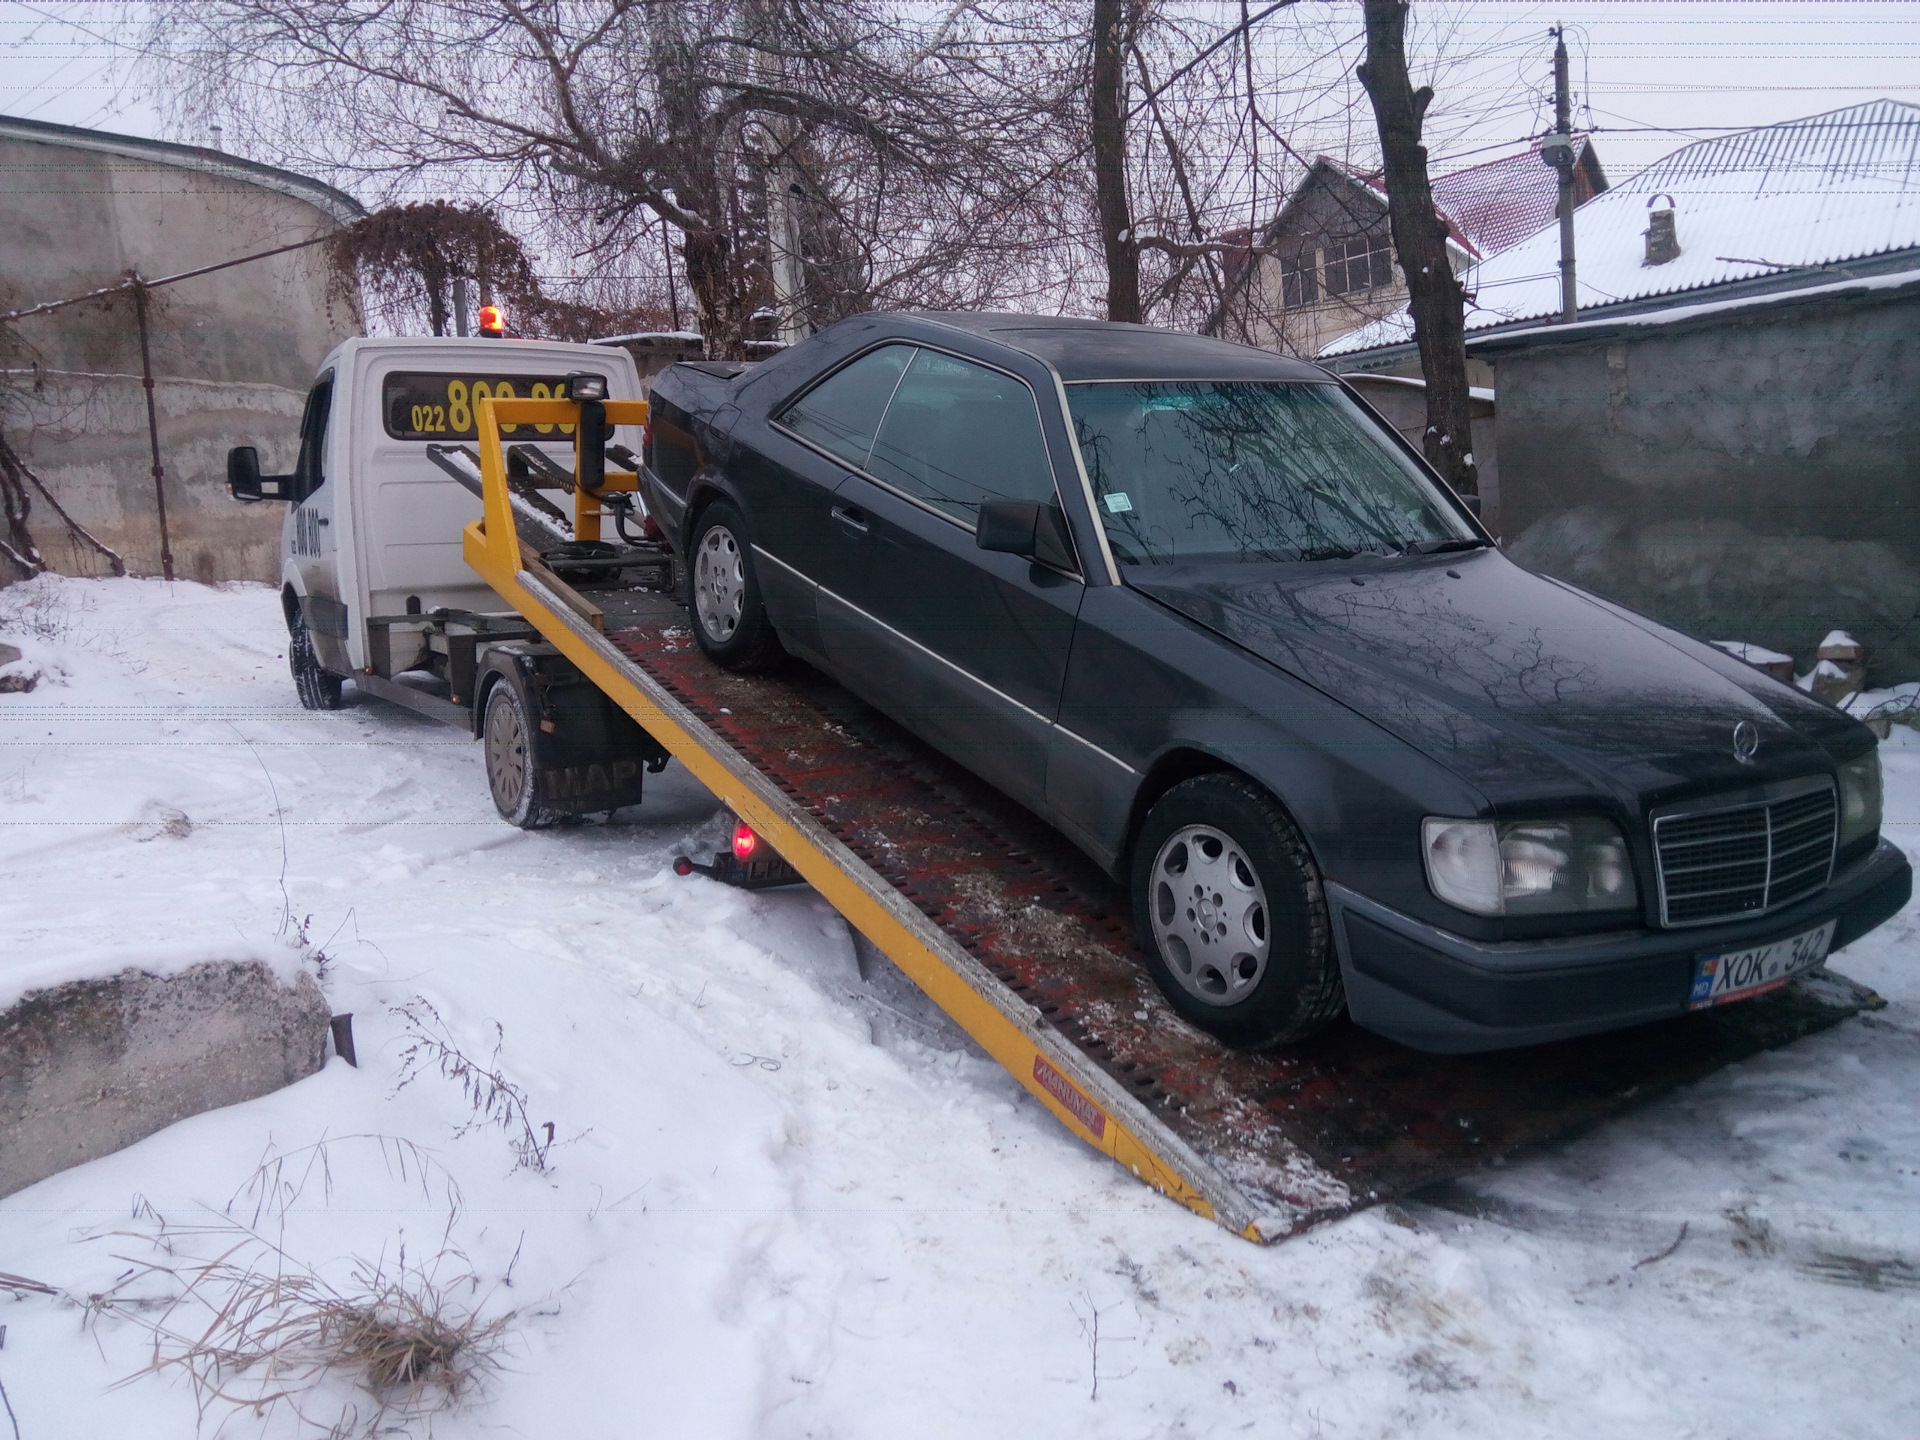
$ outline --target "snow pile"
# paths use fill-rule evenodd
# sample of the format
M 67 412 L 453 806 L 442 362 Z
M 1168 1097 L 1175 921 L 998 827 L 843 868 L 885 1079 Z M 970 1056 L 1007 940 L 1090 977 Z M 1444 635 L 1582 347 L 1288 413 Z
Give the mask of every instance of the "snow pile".
M 146 1307 L 229 1253 L 357 1304 L 399 1277 L 498 1338 L 453 1404 L 411 1427 L 450 1440 L 522 1435 L 874 1436 L 1538 1436 L 1892 1434 L 1920 1403 L 1910 1345 L 1920 1313 L 1919 985 L 1909 913 L 1836 961 L 1892 1001 L 1887 1011 L 1746 1064 L 1550 1154 L 1516 1162 L 1419 1206 L 1385 1207 L 1264 1251 L 1176 1208 L 1076 1141 L 889 970 L 863 964 L 842 921 L 808 891 L 747 895 L 669 873 L 674 853 L 721 840 L 714 803 L 675 767 L 618 823 L 522 835 L 494 817 L 473 743 L 379 703 L 316 715 L 294 705 L 273 592 L 136 581 L 54 582 L 66 682 L 0 698 L 0 978 L 173 963 L 183 953 L 276 953 L 319 974 L 335 1012 L 353 1012 L 359 1056 L 264 1099 L 197 1117 L 0 1201 L 0 1273 L 46 1285 L 1 1306 L 0 1375 L 24 1437 L 196 1434 L 192 1371 L 175 1366 L 115 1388 L 153 1360 L 156 1323 L 197 1336 L 210 1309 Z M 349 1366 L 320 1371 L 298 1415 L 208 1405 L 204 1434 L 294 1436 L 378 1413 Z M 1920 810 L 1920 740 L 1900 730 L 1884 749 L 1889 833 L 1906 841 Z M 442 1052 L 407 1058 L 431 1034 L 465 1059 L 447 1074 Z

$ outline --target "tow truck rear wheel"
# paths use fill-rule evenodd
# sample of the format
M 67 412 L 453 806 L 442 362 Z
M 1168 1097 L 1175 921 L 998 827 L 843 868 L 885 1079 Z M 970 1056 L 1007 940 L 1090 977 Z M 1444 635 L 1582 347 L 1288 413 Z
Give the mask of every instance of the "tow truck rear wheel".
M 687 550 L 688 607 L 694 633 L 703 651 L 725 669 L 750 672 L 771 668 L 785 654 L 763 606 L 744 517 L 733 503 L 718 499 L 699 513 Z
M 1334 1021 L 1344 1010 L 1345 1000 L 1318 868 L 1297 826 L 1268 793 L 1238 775 L 1209 774 L 1176 784 L 1151 808 L 1134 851 L 1133 896 L 1138 941 L 1157 985 L 1182 1017 L 1238 1049 L 1265 1049 L 1303 1039 Z
M 320 665 L 310 633 L 302 617 L 296 612 L 290 620 L 288 661 L 297 694 L 303 707 L 310 710 L 339 710 L 343 703 L 343 678 L 325 670 Z
M 524 829 L 548 828 L 561 816 L 538 802 L 530 707 L 520 687 L 511 676 L 502 676 L 488 691 L 483 719 L 482 740 L 488 781 L 497 812 L 510 823 Z

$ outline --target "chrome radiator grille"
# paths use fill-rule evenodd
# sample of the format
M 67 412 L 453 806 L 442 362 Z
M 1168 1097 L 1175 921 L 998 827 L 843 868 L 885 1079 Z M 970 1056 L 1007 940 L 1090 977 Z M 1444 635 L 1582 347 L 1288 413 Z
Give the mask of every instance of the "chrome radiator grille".
M 1653 821 L 1663 923 L 1671 927 L 1694 925 L 1763 913 L 1816 893 L 1829 882 L 1837 834 L 1837 807 L 1832 784 L 1824 780 L 1793 786 L 1794 793 L 1749 804 L 1660 816 Z

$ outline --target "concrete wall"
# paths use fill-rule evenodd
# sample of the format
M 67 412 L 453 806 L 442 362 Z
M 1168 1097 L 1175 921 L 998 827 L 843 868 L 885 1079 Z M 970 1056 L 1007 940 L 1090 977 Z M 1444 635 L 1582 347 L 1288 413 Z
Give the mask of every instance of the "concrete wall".
M 1920 679 L 1920 286 L 1743 310 L 1666 326 L 1620 326 L 1590 342 L 1534 343 L 1512 340 L 1477 347 L 1496 367 L 1503 521 L 1509 554 L 1522 563 L 1580 585 L 1705 639 L 1743 639 L 1793 654 L 1804 673 L 1820 638 L 1834 626 L 1849 630 L 1869 648 L 1872 685 Z
M 184 281 L 155 292 L 150 319 L 161 454 L 176 572 L 205 580 L 276 579 L 280 506 L 235 506 L 224 494 L 226 449 L 235 444 L 258 443 L 269 466 L 291 461 L 293 432 L 313 370 L 335 342 L 361 329 L 356 302 L 332 293 L 321 246 Z M 0 308 L 21 307 L 114 284 L 133 268 L 151 279 L 328 233 L 337 217 L 311 199 L 269 188 L 236 170 L 223 173 L 168 158 L 169 146 L 128 155 L 0 134 Z M 158 573 L 160 556 L 137 327 L 131 297 L 120 296 L 20 322 L 16 334 L 27 350 L 7 357 L 5 422 L 23 456 L 80 522 L 122 553 L 135 573 Z M 35 533 L 54 566 L 76 573 L 101 573 L 99 562 L 60 543 L 58 523 L 42 510 L 35 515 Z

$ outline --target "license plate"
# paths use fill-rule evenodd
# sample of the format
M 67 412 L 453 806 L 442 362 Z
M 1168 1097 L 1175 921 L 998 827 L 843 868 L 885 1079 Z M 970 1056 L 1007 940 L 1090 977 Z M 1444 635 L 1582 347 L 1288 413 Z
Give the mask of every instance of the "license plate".
M 1701 957 L 1696 962 L 1689 1008 L 1696 1009 L 1749 998 L 1783 986 L 1794 977 L 1819 965 L 1827 954 L 1837 921 L 1830 921 L 1816 929 L 1766 945 Z

